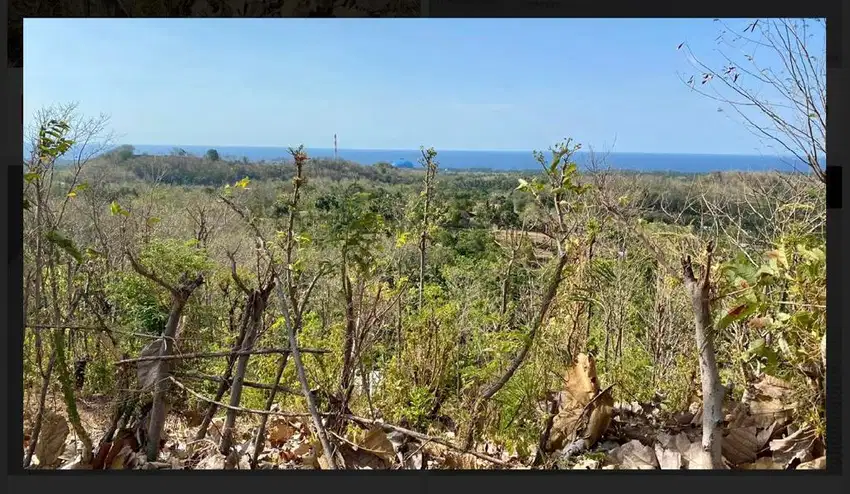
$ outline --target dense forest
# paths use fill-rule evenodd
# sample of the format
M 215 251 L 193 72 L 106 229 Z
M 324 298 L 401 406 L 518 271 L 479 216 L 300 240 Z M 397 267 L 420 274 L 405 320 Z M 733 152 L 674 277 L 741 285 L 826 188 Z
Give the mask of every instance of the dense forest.
M 744 116 L 750 128 L 809 166 L 805 173 L 650 174 L 616 169 L 602 152 L 580 169 L 573 158 L 582 144 L 569 138 L 536 155 L 538 172 L 444 171 L 438 150 L 422 147 L 418 169 L 312 158 L 299 146 L 284 160 L 258 163 L 223 159 L 214 148 L 201 157 L 176 149 L 168 156 L 139 155 L 131 145 L 112 147 L 108 117 L 83 117 L 72 104 L 40 109 L 29 131 L 23 178 L 24 468 L 85 469 L 825 469 L 826 274 L 825 217 L 825 81 L 822 63 L 805 49 L 807 21 L 777 20 L 750 23 L 742 32 L 775 49 L 791 75 L 762 70 L 758 80 L 775 88 L 787 112 L 747 85 L 752 73 L 733 65 L 711 68 L 690 53 L 700 84 L 682 80 L 700 93 L 710 80 L 733 93 L 720 101 Z

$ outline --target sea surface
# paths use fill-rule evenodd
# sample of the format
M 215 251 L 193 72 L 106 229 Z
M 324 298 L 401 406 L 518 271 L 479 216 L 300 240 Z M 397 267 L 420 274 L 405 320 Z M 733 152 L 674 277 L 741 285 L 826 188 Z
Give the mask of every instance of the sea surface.
M 766 171 L 770 170 L 793 171 L 795 167 L 794 160 L 775 156 L 742 155 L 682 154 L 612 152 L 606 157 L 612 168 L 648 172 L 705 173 L 715 171 Z M 442 168 L 453 169 L 527 170 L 541 168 L 530 151 L 438 151 L 437 160 Z M 390 150 L 338 149 L 338 158 L 366 165 L 370 165 L 380 162 L 393 162 L 404 160 L 416 163 L 420 155 L 419 150 Z M 215 147 L 222 158 L 247 159 L 251 161 L 289 159 L 287 147 Z M 134 145 L 137 153 L 168 154 L 177 146 L 193 155 L 202 155 L 213 146 Z M 329 148 L 307 148 L 309 156 L 332 158 L 335 152 Z M 589 154 L 580 152 L 576 156 L 576 162 L 582 167 L 588 163 Z M 796 169 L 803 170 L 804 166 L 796 165 Z
M 807 167 L 795 159 L 766 155 L 677 154 L 612 152 L 607 155 L 607 162 L 614 169 L 648 172 L 705 173 L 717 171 L 807 171 Z M 442 168 L 455 170 L 472 169 L 481 169 L 501 171 L 539 170 L 540 166 L 535 160 L 531 151 L 482 151 L 438 150 L 437 160 Z M 179 148 L 192 155 L 203 156 L 209 148 L 215 148 L 222 158 L 253 161 L 273 161 L 290 158 L 288 149 L 284 147 L 191 146 L 167 145 L 134 145 L 137 154 L 165 155 Z M 338 149 L 338 158 L 365 165 L 371 165 L 381 162 L 389 163 L 407 161 L 416 164 L 421 155 L 419 150 L 392 150 Z M 307 153 L 313 157 L 333 158 L 335 152 L 330 148 L 306 148 Z M 580 151 L 574 158 L 581 169 L 589 163 L 590 154 Z

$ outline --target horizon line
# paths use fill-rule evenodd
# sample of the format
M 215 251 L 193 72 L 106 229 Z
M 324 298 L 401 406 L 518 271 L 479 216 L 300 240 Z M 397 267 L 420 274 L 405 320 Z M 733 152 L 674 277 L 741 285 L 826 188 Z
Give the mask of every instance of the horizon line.
M 598 154 L 629 154 L 662 155 L 711 156 L 763 157 L 772 158 L 793 158 L 793 156 L 787 156 L 771 154 L 721 153 L 653 151 L 611 151 L 594 151 Z M 135 144 L 126 144 L 115 144 L 115 148 L 123 145 L 138 146 L 150 146 L 179 148 L 184 147 L 209 148 L 207 149 L 232 148 L 275 149 L 285 150 L 295 146 L 277 145 L 220 145 L 198 144 L 149 144 L 145 143 Z M 536 151 L 547 152 L 549 148 L 543 149 L 458 149 L 440 148 L 433 146 L 439 152 L 489 152 L 512 153 L 532 153 Z M 384 152 L 397 151 L 406 152 L 419 151 L 419 148 L 378 148 L 356 147 L 340 147 L 337 151 L 380 151 Z M 305 149 L 315 149 L 332 150 L 334 147 L 312 146 L 304 145 Z M 579 153 L 592 151 L 589 149 L 580 149 Z

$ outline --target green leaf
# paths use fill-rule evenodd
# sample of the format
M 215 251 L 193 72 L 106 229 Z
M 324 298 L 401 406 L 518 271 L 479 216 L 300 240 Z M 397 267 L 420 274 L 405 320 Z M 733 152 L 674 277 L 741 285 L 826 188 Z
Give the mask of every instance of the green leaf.
M 724 314 L 716 324 L 716 329 L 720 331 L 726 328 L 731 324 L 747 317 L 755 312 L 758 306 L 750 301 L 743 301 L 743 303 L 736 304 Z
M 129 216 L 129 212 L 125 210 L 115 201 L 113 201 L 110 205 L 110 211 L 113 216 L 119 214 L 125 216 Z
M 146 220 L 146 224 L 149 226 L 152 226 L 160 222 L 161 220 L 160 218 L 156 217 L 151 217 Z
M 37 172 L 29 172 L 25 174 L 24 175 L 24 180 L 28 183 L 30 183 L 34 181 L 40 177 L 40 174 Z
M 79 250 L 71 239 L 67 238 L 63 234 L 56 230 L 47 231 L 46 238 L 47 240 L 65 251 L 70 255 L 79 263 L 83 263 L 83 257 Z
M 748 347 L 748 353 L 755 355 L 759 354 L 765 346 L 766 343 L 764 338 L 758 338 L 750 343 Z

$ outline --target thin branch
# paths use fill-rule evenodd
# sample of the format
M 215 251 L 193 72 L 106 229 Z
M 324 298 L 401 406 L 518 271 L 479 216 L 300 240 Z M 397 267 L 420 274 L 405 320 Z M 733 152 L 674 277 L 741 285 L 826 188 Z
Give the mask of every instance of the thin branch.
M 204 353 L 195 353 L 172 355 L 157 356 L 155 355 L 117 361 L 114 365 L 118 366 L 145 361 L 179 360 L 186 359 L 212 358 L 245 355 L 287 354 L 292 353 L 290 349 L 281 349 L 273 348 L 271 349 L 263 349 L 247 351 Z M 330 350 L 322 349 L 302 348 L 298 351 L 305 353 L 318 354 L 330 353 Z

